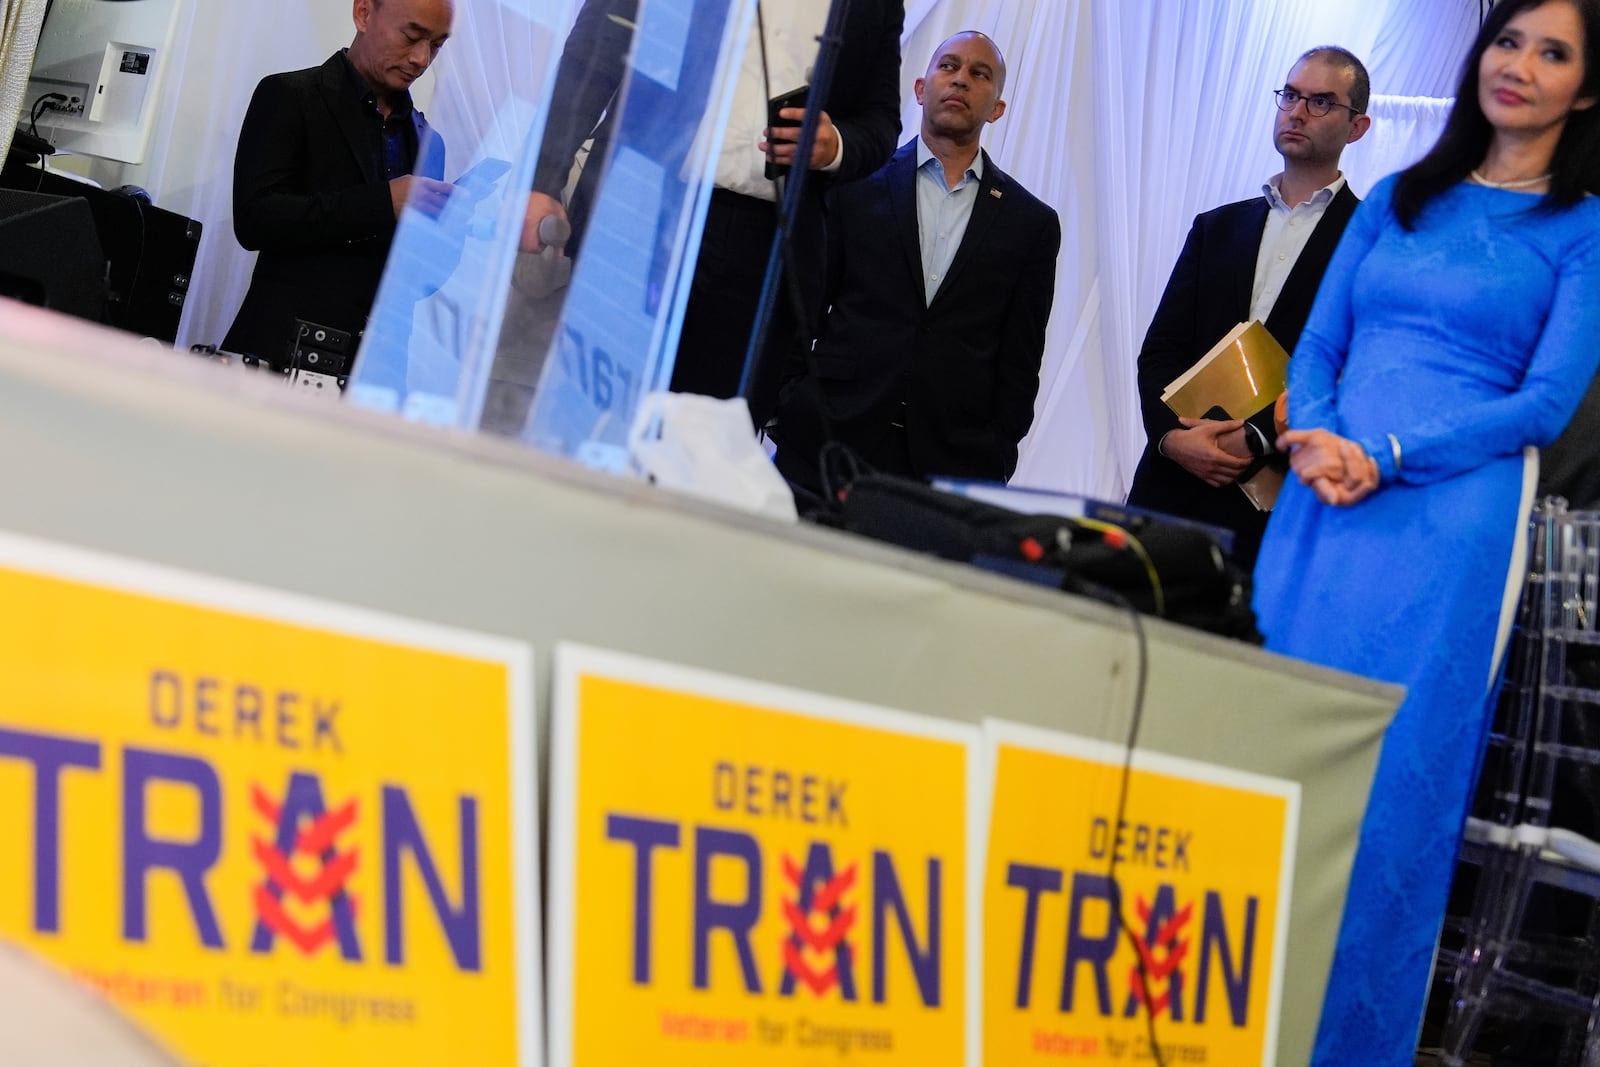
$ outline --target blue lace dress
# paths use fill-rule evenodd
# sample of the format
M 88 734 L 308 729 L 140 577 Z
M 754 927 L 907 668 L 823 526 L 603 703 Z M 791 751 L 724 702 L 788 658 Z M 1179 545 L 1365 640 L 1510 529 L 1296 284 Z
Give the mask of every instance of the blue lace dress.
M 1297 428 L 1325 428 L 1361 443 L 1380 464 L 1380 489 L 1348 509 L 1325 506 L 1290 476 L 1269 524 L 1256 572 L 1255 607 L 1270 650 L 1406 686 L 1409 692 L 1385 738 L 1360 837 L 1312 1067 L 1410 1067 L 1462 825 L 1487 728 L 1488 696 L 1507 586 L 1522 573 L 1512 555 L 1534 481 L 1523 448 L 1548 443 L 1565 427 L 1600 362 L 1600 198 L 1590 197 L 1565 211 L 1538 211 L 1539 196 L 1462 184 L 1433 199 L 1409 233 L 1392 216 L 1393 178 L 1380 183 L 1351 219 L 1290 365 L 1290 423 Z M 1402 450 L 1397 470 L 1390 433 Z

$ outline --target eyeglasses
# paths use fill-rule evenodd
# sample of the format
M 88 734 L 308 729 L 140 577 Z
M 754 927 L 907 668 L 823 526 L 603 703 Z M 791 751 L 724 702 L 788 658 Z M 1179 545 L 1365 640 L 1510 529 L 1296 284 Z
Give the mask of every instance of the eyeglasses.
M 1362 115 L 1361 111 L 1349 105 L 1342 104 L 1333 97 L 1325 94 L 1304 95 L 1291 87 L 1273 91 L 1279 109 L 1285 112 L 1291 112 L 1302 100 L 1306 103 L 1308 112 L 1314 117 L 1326 116 L 1333 107 L 1341 107 L 1350 111 L 1353 117 Z

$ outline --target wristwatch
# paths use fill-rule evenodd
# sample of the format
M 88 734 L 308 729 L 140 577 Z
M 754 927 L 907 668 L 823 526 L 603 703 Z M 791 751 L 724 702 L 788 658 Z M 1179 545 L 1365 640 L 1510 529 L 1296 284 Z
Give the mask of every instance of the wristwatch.
M 1270 454 L 1273 450 L 1260 430 L 1255 426 L 1247 422 L 1243 427 L 1243 432 L 1247 449 L 1253 457 L 1260 459 Z

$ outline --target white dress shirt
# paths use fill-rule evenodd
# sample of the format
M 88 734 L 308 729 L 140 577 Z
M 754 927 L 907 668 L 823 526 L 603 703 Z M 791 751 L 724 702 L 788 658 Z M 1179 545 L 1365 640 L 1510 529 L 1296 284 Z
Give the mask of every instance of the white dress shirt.
M 971 216 L 983 173 L 983 156 L 980 150 L 953 190 L 948 186 L 943 165 L 919 136 L 916 147 L 918 165 L 916 181 L 919 234 L 926 302 L 931 304 L 958 250 Z
M 1270 206 L 1259 249 L 1253 284 L 1250 318 L 1264 323 L 1270 315 L 1288 277 L 1331 201 L 1347 182 L 1342 174 L 1303 203 L 1290 207 L 1280 193 L 1281 173 L 1263 185 L 1262 190 Z
M 810 83 L 817 56 L 818 38 L 825 28 L 829 5 L 812 0 L 760 0 L 766 31 L 768 80 L 764 82 L 758 26 L 753 17 L 749 36 L 737 77 L 735 93 L 715 173 L 716 187 L 771 201 L 777 199 L 773 182 L 765 177 L 765 154 L 759 149 L 767 123 L 767 99 Z M 843 140 L 841 136 L 838 152 L 826 171 L 837 170 L 843 158 Z

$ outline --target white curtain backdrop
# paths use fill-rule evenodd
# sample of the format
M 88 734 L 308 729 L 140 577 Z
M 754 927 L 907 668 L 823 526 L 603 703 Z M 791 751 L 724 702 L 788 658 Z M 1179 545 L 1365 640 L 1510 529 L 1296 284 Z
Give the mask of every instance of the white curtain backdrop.
M 526 129 L 532 109 L 546 83 L 546 73 L 559 58 L 566 31 L 577 8 L 575 0 L 499 0 L 498 4 L 458 0 L 451 38 L 431 69 L 437 83 L 427 117 L 444 139 L 448 151 L 447 176 L 457 173 L 483 144 L 502 158 L 512 158 L 522 146 L 503 144 L 508 129 Z
M 4 159 L 22 111 L 27 78 L 32 62 L 46 6 L 48 0 L 0 0 L 0 160 Z
M 1359 52 L 1369 70 L 1375 94 L 1443 98 L 1453 95 L 1464 60 L 1478 29 L 1481 10 L 1480 0 L 1370 0 L 1359 9 L 1360 22 L 1373 28 L 1366 51 Z
M 1008 113 L 984 138 L 997 163 L 1058 210 L 1064 241 L 1034 427 L 1023 447 L 1017 483 L 1120 500 L 1143 445 L 1135 385 L 1137 348 L 1195 213 L 1254 193 L 1281 165 L 1271 146 L 1272 99 L 1296 56 L 1315 44 L 1340 43 L 1367 59 L 1372 72 L 1374 129 L 1345 159 L 1356 192 L 1426 151 L 1439 126 L 1478 18 L 1478 0 L 1370 0 L 1358 6 L 1321 0 L 907 0 L 904 45 L 905 135 L 920 124 L 910 88 L 937 42 L 962 27 L 988 32 L 1008 54 Z M 167 117 L 156 132 L 148 165 L 95 168 L 103 184 L 139 183 L 156 195 L 158 205 L 198 218 L 207 227 L 179 342 L 220 340 L 242 296 L 253 260 L 233 240 L 230 172 L 240 119 L 257 80 L 266 73 L 316 64 L 352 37 L 348 3 L 305 0 L 250 5 L 193 0 L 184 13 L 175 49 L 186 61 L 168 82 Z M 500 104 L 535 94 L 559 49 L 536 25 L 564 25 L 573 7 L 566 0 L 457 0 L 457 31 L 426 78 L 437 78 L 437 97 L 420 85 L 418 97 L 451 148 L 451 174 L 467 159 L 457 148 L 481 143 Z
M 1347 149 L 1344 158 L 1344 169 L 1354 188 L 1364 192 L 1381 178 L 1405 168 L 1425 154 L 1433 145 L 1442 131 L 1453 100 L 1444 98 L 1374 95 L 1369 110 L 1374 123 L 1372 133 Z

